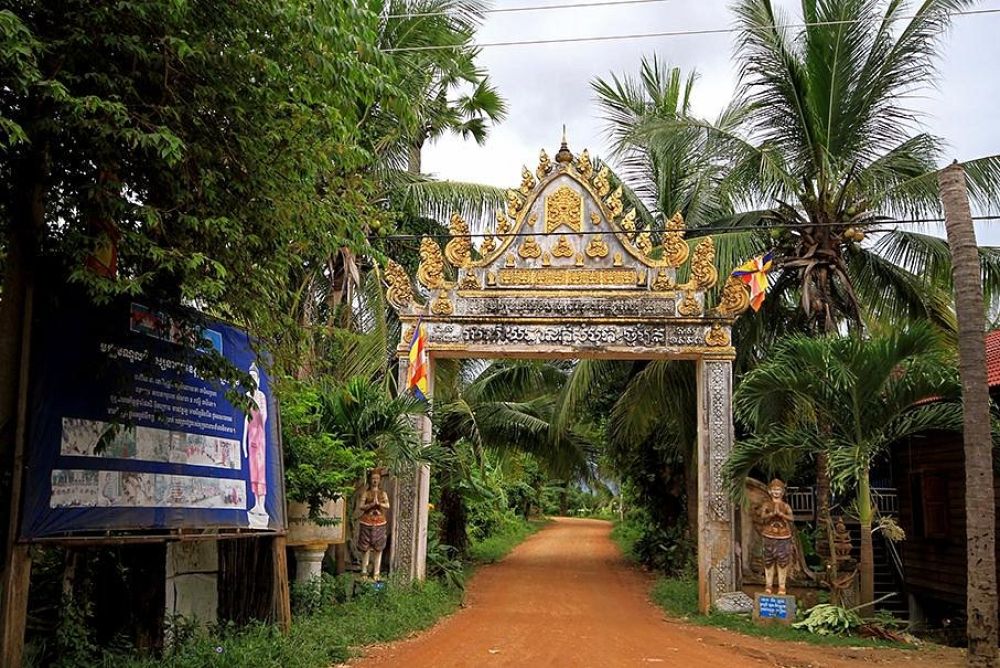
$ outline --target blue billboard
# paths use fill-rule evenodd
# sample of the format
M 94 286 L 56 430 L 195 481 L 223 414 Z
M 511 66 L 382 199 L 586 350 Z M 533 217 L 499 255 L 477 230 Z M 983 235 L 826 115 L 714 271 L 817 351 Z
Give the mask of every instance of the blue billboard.
M 36 320 L 31 374 L 29 428 L 21 533 L 23 540 L 114 532 L 164 533 L 181 530 L 285 530 L 284 489 L 277 411 L 269 376 L 247 333 L 230 325 L 187 317 L 182 322 L 136 302 L 101 308 L 74 309 L 63 305 Z M 212 350 L 254 380 L 247 384 L 222 383 L 199 371 Z

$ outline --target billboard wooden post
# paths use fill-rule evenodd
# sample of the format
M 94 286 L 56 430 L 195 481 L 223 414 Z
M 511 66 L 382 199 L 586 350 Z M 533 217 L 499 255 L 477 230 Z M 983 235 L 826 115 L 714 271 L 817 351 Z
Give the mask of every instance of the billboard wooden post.
M 283 534 L 273 539 L 273 595 L 273 614 L 275 623 L 284 634 L 290 631 L 291 623 L 291 614 L 288 569 L 286 549 L 287 539 Z

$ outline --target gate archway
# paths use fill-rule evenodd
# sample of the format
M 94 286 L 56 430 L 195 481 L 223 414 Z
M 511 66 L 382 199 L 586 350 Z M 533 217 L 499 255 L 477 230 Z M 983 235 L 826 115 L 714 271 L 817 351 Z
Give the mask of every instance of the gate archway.
M 507 207 L 496 213 L 496 225 L 476 249 L 467 223 L 457 215 L 451 218 L 449 242 L 442 248 L 429 236 L 421 240 L 417 292 L 402 266 L 390 261 L 386 270 L 387 296 L 404 324 L 399 347 L 399 383 L 406 383 L 408 345 L 418 320 L 426 329 L 431 395 L 435 358 L 579 358 L 695 360 L 698 386 L 698 539 L 699 603 L 706 612 L 720 595 L 737 590 L 733 506 L 723 483 L 722 468 L 733 444 L 731 324 L 749 306 L 749 295 L 739 279 L 728 278 L 716 303 L 707 300 L 718 280 L 712 238 L 703 236 L 691 250 L 679 213 L 656 232 L 639 229 L 635 209 L 626 207 L 621 186 L 613 189 L 607 168 L 595 169 L 586 149 L 575 157 L 564 142 L 552 161 L 543 150 L 535 173 L 523 168 L 520 187 L 506 192 Z M 429 468 L 400 472 L 393 516 L 392 569 L 415 578 L 425 577 Z M 425 441 L 431 438 L 429 419 L 421 420 Z M 678 269 L 688 263 L 687 280 L 678 283 Z

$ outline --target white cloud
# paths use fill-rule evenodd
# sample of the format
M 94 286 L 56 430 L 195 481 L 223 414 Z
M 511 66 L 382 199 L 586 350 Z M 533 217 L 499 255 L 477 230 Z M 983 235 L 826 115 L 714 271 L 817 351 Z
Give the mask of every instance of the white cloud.
M 593 78 L 616 72 L 636 73 L 642 55 L 654 53 L 666 62 L 701 73 L 695 88 L 695 112 L 712 117 L 730 99 L 736 82 L 731 33 L 617 41 L 486 48 L 481 61 L 509 103 L 509 119 L 493 130 L 485 147 L 453 137 L 443 138 L 425 150 L 424 169 L 440 178 L 479 182 L 508 187 L 518 183 L 522 163 L 532 167 L 542 146 L 552 154 L 558 147 L 562 125 L 566 123 L 570 147 L 576 151 L 588 146 L 593 155 L 606 153 L 600 117 L 589 86 Z M 913 103 L 926 114 L 927 130 L 946 139 L 958 160 L 1000 153 L 1000 130 L 996 110 L 1000 102 L 1000 79 L 995 70 L 1000 60 L 1000 41 L 995 36 L 1000 25 L 1000 14 L 956 17 L 952 30 L 942 39 L 940 85 Z M 639 5 L 490 15 L 477 38 L 480 43 L 504 41 L 687 30 L 731 27 L 734 18 L 725 0 L 677 1 Z M 497 7 L 545 4 L 542 0 L 497 3 Z M 982 240 L 1000 243 L 1000 233 L 986 233 Z M 784 0 L 780 4 L 793 7 L 795 3 Z

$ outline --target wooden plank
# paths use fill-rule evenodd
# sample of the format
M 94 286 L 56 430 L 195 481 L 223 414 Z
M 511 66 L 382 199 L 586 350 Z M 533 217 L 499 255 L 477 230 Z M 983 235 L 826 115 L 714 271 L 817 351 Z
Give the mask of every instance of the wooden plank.
M 291 616 L 289 582 L 286 548 L 287 543 L 285 535 L 281 535 L 274 538 L 272 542 L 273 548 L 273 610 L 274 620 L 283 633 L 289 633 L 291 626 Z
M 23 652 L 31 569 L 31 561 L 30 546 L 23 544 L 16 544 L 8 556 L 7 566 L 3 573 L 3 590 L 0 610 L 0 666 L 21 666 Z

